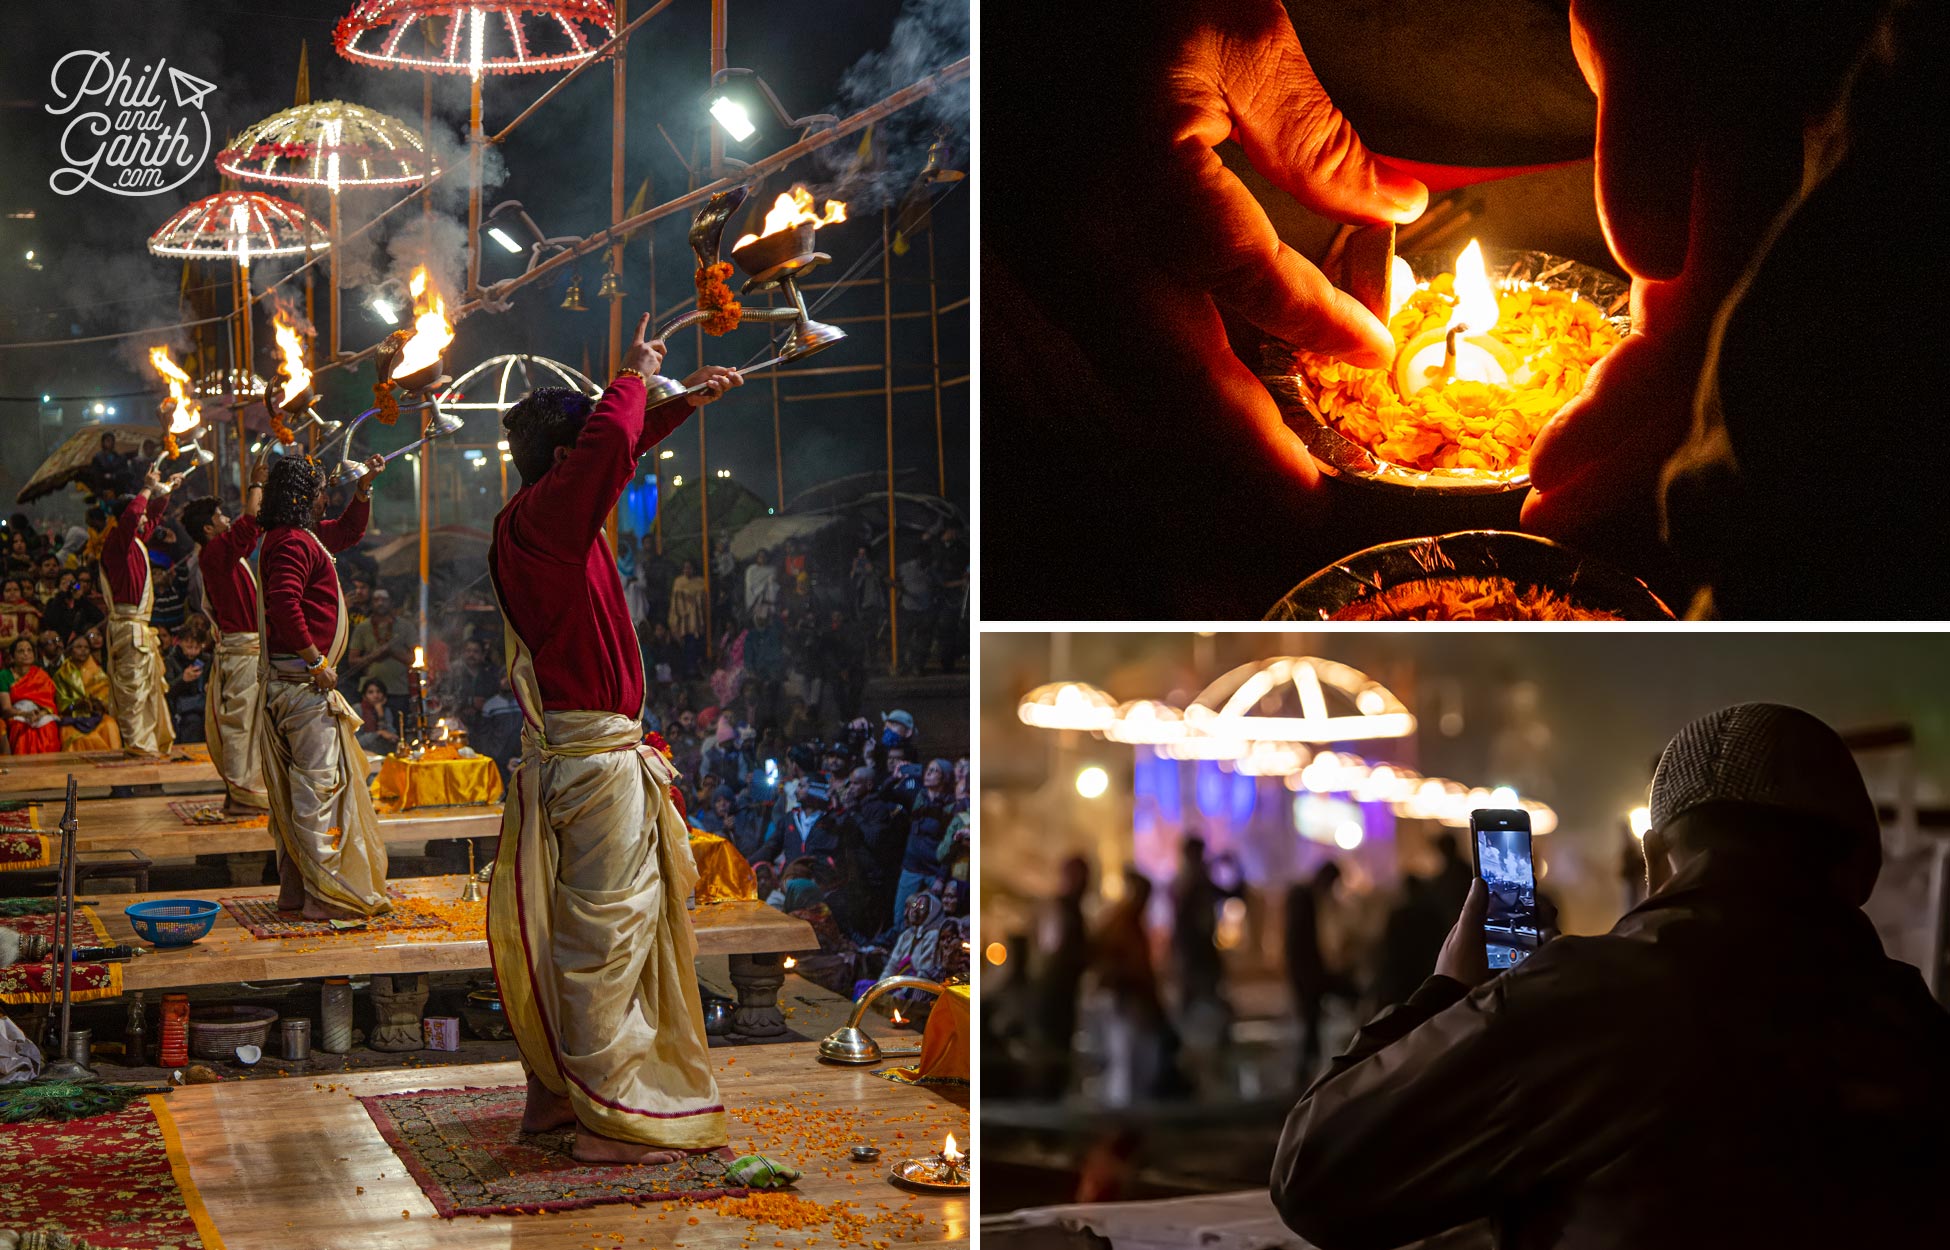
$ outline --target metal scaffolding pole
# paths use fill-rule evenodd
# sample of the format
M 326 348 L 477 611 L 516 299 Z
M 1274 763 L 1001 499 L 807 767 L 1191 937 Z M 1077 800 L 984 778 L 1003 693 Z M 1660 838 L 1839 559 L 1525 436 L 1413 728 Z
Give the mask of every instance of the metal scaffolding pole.
M 613 228 L 624 216 L 624 163 L 627 68 L 627 41 L 618 42 L 613 54 L 612 155 L 610 207 L 610 223 Z M 611 250 L 609 271 L 614 277 L 608 312 L 608 373 L 613 379 L 622 366 L 623 350 L 623 296 L 621 279 L 626 241 L 618 235 Z M 612 553 L 617 549 L 619 537 L 619 509 L 613 505 L 604 525 Z M 615 0 L 615 10 L 619 26 L 627 24 L 627 0 Z
M 929 220 L 927 231 L 929 315 L 931 337 L 931 368 L 937 455 L 938 494 L 945 499 L 946 491 L 941 374 L 938 296 L 933 222 Z
M 885 341 L 883 361 L 885 396 L 885 423 L 888 532 L 887 536 L 889 581 L 888 596 L 890 652 L 889 674 L 897 673 L 899 662 L 898 601 L 898 570 L 896 552 L 896 525 L 893 420 L 891 261 L 888 210 L 883 206 L 882 243 L 883 310 Z

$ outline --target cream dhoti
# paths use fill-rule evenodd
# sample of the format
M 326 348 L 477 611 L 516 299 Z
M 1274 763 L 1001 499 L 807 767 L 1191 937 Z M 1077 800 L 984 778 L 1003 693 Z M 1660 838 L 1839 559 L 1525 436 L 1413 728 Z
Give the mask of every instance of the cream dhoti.
M 210 752 L 233 803 L 258 808 L 269 806 L 255 724 L 263 701 L 259 679 L 260 659 L 259 635 L 254 632 L 222 634 L 217 642 L 206 689 L 205 732 Z
M 664 1148 L 702 1149 L 726 1144 L 727 1122 L 710 1066 L 694 964 L 697 948 L 686 905 L 697 876 L 684 823 L 667 798 L 674 771 L 657 751 L 642 745 L 640 724 L 607 712 L 550 712 L 524 729 L 523 754 L 508 797 L 488 908 L 491 955 L 505 1011 L 528 1069 L 549 1091 L 568 1099 L 581 1125 L 602 1136 Z M 525 709 L 539 708 L 531 675 L 517 686 Z
M 366 781 L 367 759 L 355 737 L 361 718 L 339 691 L 321 692 L 312 686 L 304 659 L 262 656 L 259 663 L 264 703 L 255 729 L 268 803 L 268 824 L 280 852 L 299 867 L 307 894 L 324 903 L 368 916 L 392 910 L 385 891 L 388 857 Z M 346 646 L 348 615 L 340 592 L 336 633 L 324 656 L 335 668 Z M 264 632 L 263 605 L 259 602 L 260 633 Z M 314 543 L 317 536 L 300 530 Z
M 105 632 L 112 710 L 119 725 L 125 748 L 152 754 L 168 751 L 175 743 L 167 697 L 167 680 L 158 631 L 149 623 L 153 601 L 153 582 L 146 578 L 139 604 L 117 603 L 105 576 L 100 579 L 109 614 Z

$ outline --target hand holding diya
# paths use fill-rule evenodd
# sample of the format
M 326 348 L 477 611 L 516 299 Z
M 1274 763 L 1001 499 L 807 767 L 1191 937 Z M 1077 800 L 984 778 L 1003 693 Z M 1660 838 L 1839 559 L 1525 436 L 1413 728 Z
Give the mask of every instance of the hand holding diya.
M 1547 421 L 1582 388 L 1591 367 L 1618 343 L 1622 334 L 1590 295 L 1623 293 L 1623 283 L 1570 262 L 1520 257 L 1502 282 L 1490 281 L 1480 244 L 1472 239 L 1450 271 L 1417 282 L 1407 262 L 1395 256 L 1387 323 L 1398 348 L 1390 368 L 1365 369 L 1310 351 L 1288 349 L 1280 374 L 1264 378 L 1283 410 L 1328 472 L 1411 486 L 1476 492 L 1527 487 L 1530 448 Z

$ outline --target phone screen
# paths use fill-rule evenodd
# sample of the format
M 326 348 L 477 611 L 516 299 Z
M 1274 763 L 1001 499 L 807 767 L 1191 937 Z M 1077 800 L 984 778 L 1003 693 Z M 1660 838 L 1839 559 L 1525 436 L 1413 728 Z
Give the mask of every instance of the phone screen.
M 1478 809 L 1471 814 L 1471 832 L 1475 869 L 1488 888 L 1489 900 L 1484 927 L 1488 965 L 1491 970 L 1508 969 L 1523 960 L 1542 943 L 1536 916 L 1535 880 L 1528 813 L 1521 810 Z

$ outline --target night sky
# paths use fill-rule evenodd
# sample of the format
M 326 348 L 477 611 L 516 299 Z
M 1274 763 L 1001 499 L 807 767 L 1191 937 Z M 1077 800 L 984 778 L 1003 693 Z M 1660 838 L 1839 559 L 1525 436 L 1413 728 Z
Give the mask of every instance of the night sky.
M 352 1 L 75 0 L 12 13 L 0 59 L 0 155 L 8 172 L 0 204 L 0 343 L 83 336 L 175 322 L 182 264 L 148 255 L 145 237 L 180 206 L 220 189 L 213 164 L 170 193 L 122 198 L 91 187 L 66 198 L 48 189 L 65 118 L 47 116 L 51 68 L 68 51 L 99 48 L 142 65 L 157 57 L 218 85 L 205 102 L 217 149 L 231 133 L 292 104 L 301 40 L 308 43 L 312 100 L 346 98 L 420 126 L 421 75 L 355 66 L 331 49 L 331 31 Z M 767 0 L 734 0 L 729 19 L 729 62 L 760 71 L 794 114 L 848 113 L 967 51 L 965 6 L 870 0 L 815 6 Z M 610 69 L 589 70 L 503 145 L 504 165 L 483 204 L 520 199 L 547 234 L 588 234 L 609 221 Z M 709 4 L 682 0 L 643 26 L 631 41 L 625 202 L 651 177 L 650 205 L 686 189 L 686 172 L 655 126 L 660 121 L 688 159 L 708 120 L 699 99 L 709 80 Z M 511 312 L 463 321 L 448 359 L 450 374 L 501 351 L 530 350 L 581 367 L 585 351 L 599 381 L 606 370 L 606 310 L 594 295 L 603 264 L 590 260 L 581 269 L 586 314 L 560 311 L 566 280 L 543 281 L 517 295 Z M 883 469 L 883 401 L 877 396 L 782 404 L 787 497 L 833 476 Z M 0 352 L 0 396 L 98 396 L 154 386 L 137 349 L 126 343 Z M 771 392 L 757 383 L 710 410 L 710 460 L 773 503 Z M 897 196 L 919 167 L 936 124 L 955 128 L 966 151 L 966 84 L 938 104 L 875 128 L 886 168 L 880 184 Z M 83 401 L 67 401 L 64 426 L 39 428 L 36 402 L 0 401 L 8 432 L 0 484 L 9 500 L 46 451 L 80 424 Z M 896 465 L 932 490 L 936 475 L 933 396 L 925 390 L 896 397 Z M 941 303 L 968 295 L 967 192 L 963 183 L 935 211 Z M 658 306 L 667 313 L 688 294 L 692 266 L 684 212 L 656 226 Z M 466 76 L 441 75 L 434 80 L 436 151 L 462 160 L 467 104 Z M 492 134 L 560 76 L 552 72 L 487 78 L 483 114 Z M 879 244 L 879 212 L 856 201 L 856 222 L 820 235 L 836 262 L 813 280 L 834 277 Z M 967 389 L 944 392 L 949 495 L 966 501 Z M 859 145 L 846 138 L 765 185 L 765 201 L 799 179 L 823 193 Z M 929 381 L 926 316 L 895 323 L 896 385 Z M 896 310 L 927 307 L 925 240 L 894 262 Z M 649 306 L 650 268 L 646 234 L 631 239 L 624 275 L 626 325 Z M 343 346 L 363 349 L 388 329 L 364 307 L 365 289 L 344 292 Z M 809 364 L 879 364 L 880 326 L 847 326 L 853 337 Z M 969 321 L 966 309 L 941 319 L 943 377 L 967 374 Z M 465 232 L 465 177 L 449 177 L 439 201 L 455 273 Z M 706 341 L 707 360 L 740 364 L 764 345 L 762 330 Z M 357 411 L 372 376 L 369 362 L 327 392 L 326 412 Z M 346 249 L 352 270 L 405 277 L 380 236 L 372 246 Z M 890 46 L 902 8 L 926 11 L 908 30 L 927 33 L 849 79 L 857 62 Z M 342 208 L 347 231 L 400 194 L 386 189 L 348 193 Z M 821 319 L 879 313 L 878 285 L 833 300 Z M 785 387 L 785 395 L 871 386 L 878 372 L 811 379 Z M 523 259 L 491 246 L 484 251 L 483 284 L 519 273 Z M 775 126 L 727 153 L 756 160 L 791 141 Z M 685 427 L 666 472 L 683 472 L 696 461 L 696 430 Z M 695 367 L 694 334 L 682 335 L 664 371 L 679 376 Z M 260 315 L 257 337 L 259 372 L 270 372 L 268 322 Z M 264 261 L 252 269 L 259 289 L 291 265 Z M 146 401 L 118 405 L 124 418 L 152 420 Z M 226 269 L 202 265 L 194 282 L 228 281 Z M 291 199 L 288 189 L 250 185 Z M 23 262 L 31 248 L 42 269 Z

